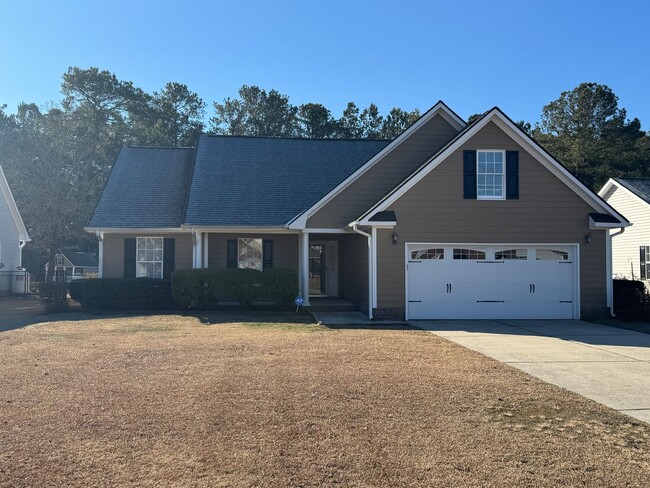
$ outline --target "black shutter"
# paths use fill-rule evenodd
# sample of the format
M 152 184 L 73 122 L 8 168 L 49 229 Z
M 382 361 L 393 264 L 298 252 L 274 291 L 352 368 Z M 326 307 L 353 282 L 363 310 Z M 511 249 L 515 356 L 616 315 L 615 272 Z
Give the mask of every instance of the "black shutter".
M 164 250 L 163 263 L 163 279 L 171 279 L 171 275 L 175 269 L 175 238 L 165 238 L 164 241 L 163 252 Z
M 237 239 L 228 239 L 227 244 L 227 268 L 237 268 L 238 262 L 237 256 L 238 254 L 238 243 Z
M 649 256 L 647 256 L 647 252 L 650 248 L 645 246 L 641 246 L 640 249 L 640 279 L 643 280 L 647 279 L 647 260 Z
M 273 240 L 263 240 L 263 254 L 262 252 L 263 260 L 263 269 L 265 270 L 273 268 Z
M 519 199 L 519 162 L 518 151 L 506 151 L 506 199 Z
M 136 278 L 136 238 L 125 238 L 124 241 L 124 278 Z
M 464 151 L 463 156 L 464 162 L 463 166 L 464 184 L 464 199 L 477 199 L 477 184 L 476 161 L 476 151 Z

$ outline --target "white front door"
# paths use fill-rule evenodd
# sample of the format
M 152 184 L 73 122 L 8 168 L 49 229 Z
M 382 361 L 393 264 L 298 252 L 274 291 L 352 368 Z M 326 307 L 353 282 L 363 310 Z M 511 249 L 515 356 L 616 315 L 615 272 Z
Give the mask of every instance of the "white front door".
M 579 311 L 577 305 L 577 253 L 575 245 L 541 245 L 519 244 L 501 245 L 449 244 L 407 244 L 407 319 L 566 319 L 577 318 Z

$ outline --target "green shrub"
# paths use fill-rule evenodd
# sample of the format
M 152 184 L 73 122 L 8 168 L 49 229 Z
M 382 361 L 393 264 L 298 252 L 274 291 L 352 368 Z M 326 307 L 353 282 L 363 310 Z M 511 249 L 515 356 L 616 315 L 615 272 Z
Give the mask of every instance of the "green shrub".
M 171 282 L 167 280 L 147 278 L 99 278 L 82 280 L 82 301 L 84 306 L 93 309 L 145 310 L 161 310 L 178 308 L 178 303 L 173 299 L 171 291 Z
M 43 282 L 38 285 L 38 294 L 42 304 L 48 313 L 66 312 L 69 308 L 69 304 L 67 298 L 67 283 L 51 282 Z
M 650 318 L 650 296 L 643 282 L 634 280 L 614 280 L 614 307 L 615 313 L 619 314 L 625 318 L 634 319 L 646 319 Z
M 217 309 L 223 302 L 234 301 L 243 307 L 249 307 L 257 300 L 269 300 L 279 307 L 289 307 L 298 292 L 298 280 L 295 272 L 287 269 L 274 269 L 261 272 L 250 269 L 223 269 L 217 270 L 199 269 L 175 271 L 172 276 L 172 294 L 175 300 L 183 306 L 201 309 Z
M 293 306 L 295 297 L 299 294 L 299 286 L 297 273 L 291 269 L 271 269 L 267 270 L 262 273 L 262 287 L 265 297 L 273 301 L 276 306 L 280 308 L 292 308 Z
M 75 300 L 80 303 L 84 302 L 82 301 L 82 280 L 73 280 L 68 283 L 68 293 L 71 299 Z

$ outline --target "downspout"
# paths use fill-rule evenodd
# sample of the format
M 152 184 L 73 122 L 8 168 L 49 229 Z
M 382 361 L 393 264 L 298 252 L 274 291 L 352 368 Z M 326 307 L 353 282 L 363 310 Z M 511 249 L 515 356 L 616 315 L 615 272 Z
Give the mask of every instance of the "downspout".
M 358 229 L 358 224 L 355 222 L 349 225 L 354 232 L 366 237 L 368 242 L 368 272 L 369 276 L 368 297 L 368 313 L 369 319 L 373 320 L 373 316 L 372 299 L 374 290 L 373 269 L 372 262 L 373 264 L 372 245 L 372 235 Z
M 625 227 L 622 227 L 618 232 L 611 234 L 608 231 L 607 240 L 607 245 L 608 249 L 607 256 L 607 270 L 609 289 L 608 291 L 610 295 L 608 298 L 610 299 L 610 316 L 615 318 L 614 308 L 613 285 L 613 278 L 612 247 L 612 238 L 616 236 L 620 235 L 625 231 Z
M 22 251 L 25 246 L 27 242 L 28 241 L 23 240 L 20 240 L 19 243 L 19 267 L 22 267 Z

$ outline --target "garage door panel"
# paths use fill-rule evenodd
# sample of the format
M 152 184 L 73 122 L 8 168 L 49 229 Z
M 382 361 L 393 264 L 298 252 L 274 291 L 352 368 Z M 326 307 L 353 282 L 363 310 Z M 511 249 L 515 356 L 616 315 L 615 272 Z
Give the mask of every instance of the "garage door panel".
M 574 317 L 576 285 L 576 267 L 573 246 L 539 246 L 520 244 L 505 246 L 483 245 L 457 245 L 453 246 L 437 244 L 432 246 L 445 249 L 444 256 L 416 261 L 409 261 L 407 269 L 408 301 L 408 317 L 414 319 L 440 318 L 449 319 L 478 319 L 485 318 L 502 319 L 551 318 L 558 319 Z M 477 259 L 468 259 L 483 255 L 485 257 Z M 462 255 L 464 259 L 452 259 Z

